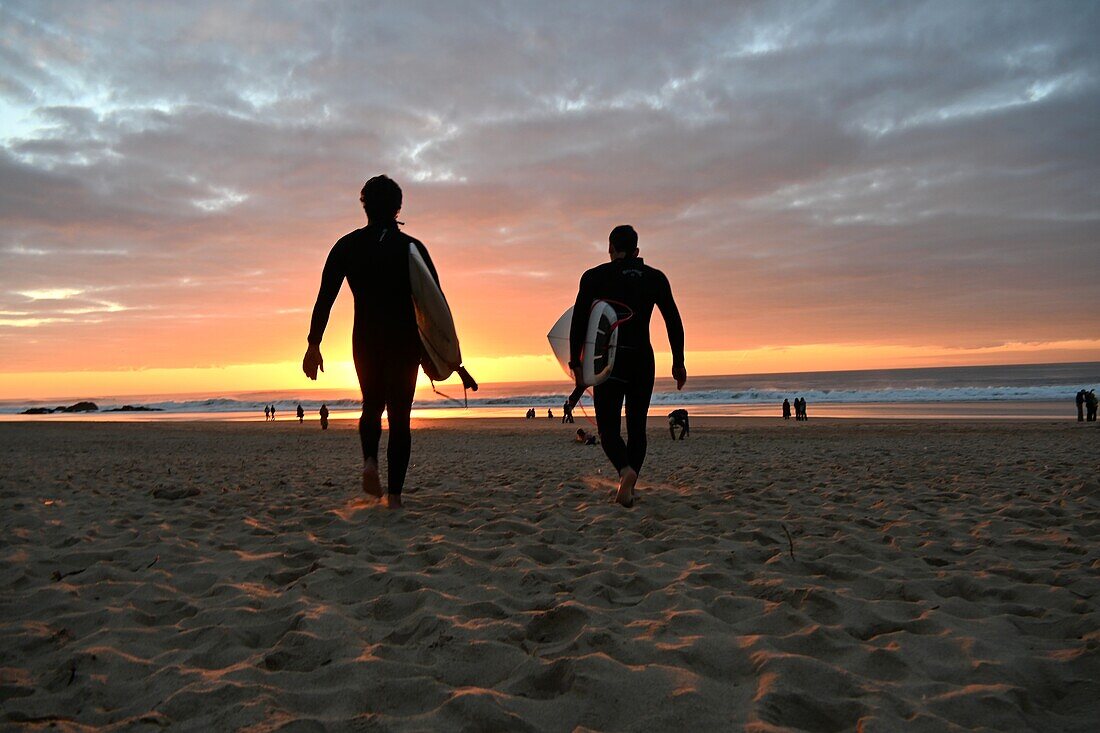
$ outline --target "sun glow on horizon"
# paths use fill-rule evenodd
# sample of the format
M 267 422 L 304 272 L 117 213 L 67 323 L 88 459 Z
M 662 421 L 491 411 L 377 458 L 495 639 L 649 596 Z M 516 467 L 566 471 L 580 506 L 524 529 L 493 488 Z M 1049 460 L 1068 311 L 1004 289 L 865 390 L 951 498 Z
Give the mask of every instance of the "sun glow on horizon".
M 358 392 L 358 381 L 351 359 L 326 359 L 326 371 L 313 383 L 302 374 L 299 361 L 233 365 L 222 367 L 89 371 L 50 371 L 31 373 L 0 373 L 0 400 L 76 399 L 85 397 L 160 394 L 200 394 L 211 396 L 266 391 L 300 391 L 304 396 L 311 392 Z M 1100 340 L 1081 340 L 1048 343 L 1012 344 L 974 349 L 942 349 L 873 345 L 820 344 L 761 348 L 742 351 L 689 351 L 686 359 L 690 377 L 850 370 L 1100 361 Z M 464 362 L 481 384 L 536 382 L 561 383 L 565 389 L 569 382 L 558 362 L 549 353 L 478 358 L 475 354 Z M 668 353 L 657 352 L 657 377 L 668 376 L 672 359 Z M 446 390 L 462 389 L 457 375 L 435 385 Z M 417 393 L 430 389 L 431 383 L 421 371 L 418 378 Z

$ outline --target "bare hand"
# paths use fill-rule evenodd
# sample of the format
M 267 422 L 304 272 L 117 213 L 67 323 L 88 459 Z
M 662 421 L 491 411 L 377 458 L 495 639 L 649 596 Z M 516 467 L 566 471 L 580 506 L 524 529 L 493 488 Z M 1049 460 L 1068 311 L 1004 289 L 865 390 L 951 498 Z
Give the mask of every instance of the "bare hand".
M 318 369 L 324 373 L 323 363 L 323 359 L 318 345 L 310 343 L 304 356 L 302 365 L 303 371 L 308 378 L 315 381 L 317 378 Z
M 687 374 L 686 367 L 682 366 L 674 366 L 672 370 L 672 376 L 676 381 L 677 389 L 681 391 L 687 380 Z

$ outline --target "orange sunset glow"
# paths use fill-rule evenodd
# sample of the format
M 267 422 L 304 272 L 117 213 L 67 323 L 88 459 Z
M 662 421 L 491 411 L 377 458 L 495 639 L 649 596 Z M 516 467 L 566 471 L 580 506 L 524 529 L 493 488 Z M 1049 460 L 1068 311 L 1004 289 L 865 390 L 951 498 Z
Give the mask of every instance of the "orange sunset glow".
M 467 365 L 483 383 L 564 379 L 544 340 L 548 329 L 572 301 L 580 273 L 605 259 L 609 229 L 627 221 L 639 231 L 642 257 L 669 275 L 687 327 L 687 368 L 693 375 L 979 364 L 1100 360 L 1100 303 L 1095 286 L 1096 156 L 1095 77 L 1088 59 L 1052 64 L 1028 34 L 946 47 L 898 66 L 864 69 L 858 50 L 891 45 L 891 33 L 821 42 L 821 29 L 738 22 L 604 32 L 546 16 L 540 34 L 516 38 L 503 30 L 515 19 L 449 11 L 447 22 L 411 15 L 377 22 L 418 31 L 361 47 L 351 40 L 373 22 L 366 8 L 351 14 L 332 38 L 305 9 L 280 8 L 258 20 L 243 9 L 219 7 L 185 16 L 154 8 L 134 27 L 119 10 L 104 15 L 76 5 L 57 17 L 33 21 L 28 11 L 5 10 L 10 56 L 0 89 L 4 127 L 0 155 L 0 398 L 355 387 L 350 360 L 350 292 L 339 297 L 323 347 L 329 369 L 316 384 L 304 380 L 299 366 L 321 266 L 335 240 L 365 223 L 357 193 L 366 177 L 387 172 L 405 188 L 404 230 L 429 246 L 455 315 Z M 146 52 L 170 38 L 174 55 L 148 64 Z M 811 50 L 831 63 L 792 66 Z M 660 320 L 656 318 L 655 347 L 668 352 Z M 1055 34 L 1056 26 L 1034 21 L 1030 33 Z M 952 77 L 939 74 L 945 55 L 954 62 Z M 659 375 L 668 375 L 668 353 L 658 360 Z M 409 63 L 386 65 L 400 51 Z

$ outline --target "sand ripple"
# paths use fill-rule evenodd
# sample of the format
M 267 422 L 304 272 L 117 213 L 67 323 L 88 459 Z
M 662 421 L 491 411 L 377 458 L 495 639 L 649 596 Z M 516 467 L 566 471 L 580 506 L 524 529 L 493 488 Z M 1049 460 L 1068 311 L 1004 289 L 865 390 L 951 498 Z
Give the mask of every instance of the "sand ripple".
M 1040 730 L 1092 731 L 1100 717 L 1100 492 L 1094 455 L 1096 433 L 1070 425 L 966 425 L 732 422 L 671 444 L 654 425 L 651 461 L 632 512 L 607 503 L 613 488 L 601 453 L 568 444 L 568 425 L 480 422 L 417 431 L 408 511 L 394 515 L 368 505 L 356 494 L 356 435 L 343 424 L 326 434 L 298 425 L 1 425 L 0 447 L 0 721 L 5 726 L 78 730 L 459 730 Z

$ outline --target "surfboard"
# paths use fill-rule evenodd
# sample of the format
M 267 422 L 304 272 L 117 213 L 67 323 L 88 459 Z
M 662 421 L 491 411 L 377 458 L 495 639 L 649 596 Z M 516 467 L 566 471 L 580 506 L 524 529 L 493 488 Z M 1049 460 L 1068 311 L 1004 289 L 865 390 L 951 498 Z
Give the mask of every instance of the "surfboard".
M 613 305 L 603 300 L 597 300 L 593 304 L 589 314 L 585 340 L 581 356 L 581 375 L 583 383 L 587 386 L 596 386 L 607 380 L 613 370 L 618 346 L 618 324 L 622 321 Z M 568 364 L 570 355 L 569 335 L 574 308 L 570 307 L 558 320 L 547 335 L 552 349 L 561 366 L 570 377 L 576 379 Z
M 451 311 L 446 299 L 414 242 L 409 244 L 409 266 L 410 284 L 417 325 L 423 349 L 422 367 L 426 375 L 434 381 L 443 381 L 457 371 L 463 381 L 464 386 L 474 391 L 478 390 L 478 385 L 463 367 L 460 346 Z

